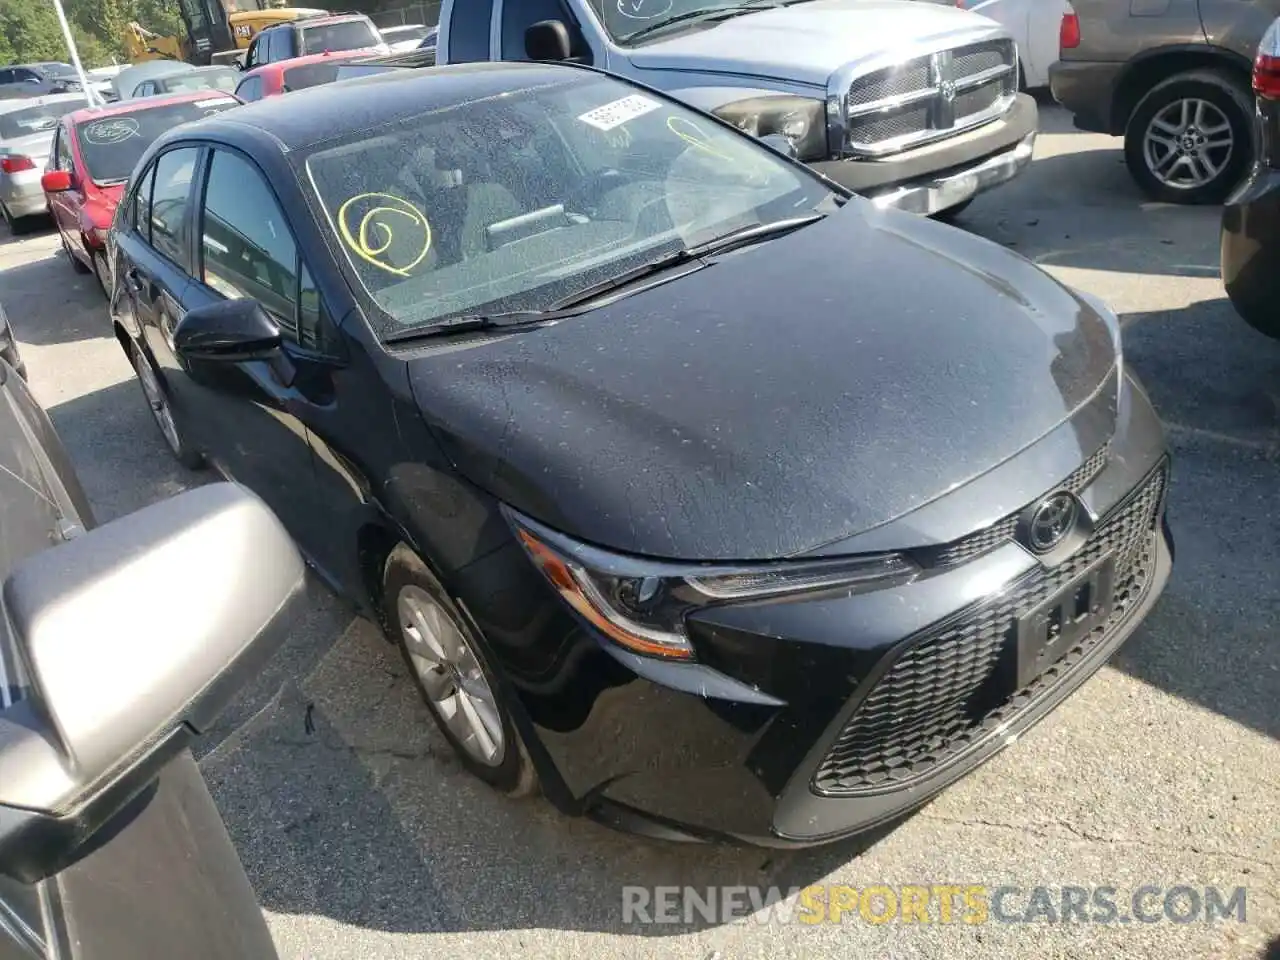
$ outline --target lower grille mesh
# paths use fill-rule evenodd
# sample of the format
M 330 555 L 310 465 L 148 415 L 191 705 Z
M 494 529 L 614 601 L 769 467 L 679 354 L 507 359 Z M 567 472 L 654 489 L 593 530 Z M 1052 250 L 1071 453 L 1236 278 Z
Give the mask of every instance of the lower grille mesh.
M 901 654 L 856 710 L 814 775 L 814 788 L 827 795 L 872 793 L 898 787 L 930 773 L 973 746 L 1051 688 L 1118 626 L 1151 584 L 1158 522 L 1166 475 L 1163 465 L 1122 505 L 1101 522 L 1085 548 L 1054 570 L 1036 570 L 995 600 L 928 634 Z M 1115 589 L 1112 615 L 1026 688 L 1012 691 L 1007 666 L 1016 649 L 1017 621 L 1110 553 L 1115 556 Z

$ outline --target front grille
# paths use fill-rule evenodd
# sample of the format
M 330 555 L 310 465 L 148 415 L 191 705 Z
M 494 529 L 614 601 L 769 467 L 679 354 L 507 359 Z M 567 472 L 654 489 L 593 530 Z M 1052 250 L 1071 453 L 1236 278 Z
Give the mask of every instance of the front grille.
M 1013 539 L 1017 528 L 1019 510 L 975 533 L 937 548 L 919 551 L 919 558 L 927 567 L 944 567 L 966 562 L 1002 546 Z M 1104 469 L 1109 459 L 1110 445 L 1109 440 L 1053 490 L 1067 490 L 1076 495 L 1081 494 Z
M 845 94 L 846 148 L 852 153 L 876 156 L 899 151 L 967 129 L 1000 115 L 1011 104 L 1016 93 L 1016 48 L 1010 39 L 996 39 L 927 54 L 854 78 Z
M 1122 622 L 1151 585 L 1161 507 L 1167 472 L 1163 464 L 1134 493 L 1099 524 L 1093 536 L 1079 552 L 1054 570 L 1037 569 L 1000 595 L 910 642 L 855 710 L 814 776 L 814 787 L 821 793 L 838 797 L 900 788 L 949 764 L 1003 726 L 1064 679 Z M 1028 686 L 1014 691 L 1012 681 L 1018 621 L 1109 554 L 1115 557 L 1114 606 L 1110 616 Z

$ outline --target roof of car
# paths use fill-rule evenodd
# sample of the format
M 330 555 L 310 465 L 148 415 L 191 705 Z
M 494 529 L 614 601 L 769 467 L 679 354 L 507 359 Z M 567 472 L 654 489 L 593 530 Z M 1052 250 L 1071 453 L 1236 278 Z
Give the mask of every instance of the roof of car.
M 90 120 L 119 115 L 124 115 L 176 104 L 205 100 L 234 100 L 234 95 L 221 91 L 204 89 L 122 101 L 101 107 L 88 108 L 73 112 L 69 118 L 71 123 L 76 125 Z
M 287 20 L 272 24 L 259 30 L 259 35 L 268 31 L 275 31 L 344 22 L 355 21 L 367 21 L 372 22 L 367 15 L 360 13 L 349 13 L 345 14 L 326 14 L 301 16 L 291 20 Z
M 272 73 L 279 73 L 300 66 L 327 61 L 343 61 L 376 55 L 368 47 L 355 50 L 343 51 L 329 51 L 265 63 L 244 72 L 245 78 Z
M 300 150 L 326 141 L 342 139 L 368 128 L 520 89 L 600 75 L 586 69 L 562 64 L 519 62 L 479 62 L 424 69 L 404 69 L 307 88 L 278 97 L 269 97 L 184 128 L 215 136 L 221 131 L 234 135 L 236 128 L 250 127 L 265 133 L 287 151 Z
M 9 100 L 0 100 L 0 114 L 12 112 L 51 103 L 59 103 L 73 101 L 85 101 L 85 95 L 81 93 L 64 93 L 62 94 L 51 94 L 38 97 Z

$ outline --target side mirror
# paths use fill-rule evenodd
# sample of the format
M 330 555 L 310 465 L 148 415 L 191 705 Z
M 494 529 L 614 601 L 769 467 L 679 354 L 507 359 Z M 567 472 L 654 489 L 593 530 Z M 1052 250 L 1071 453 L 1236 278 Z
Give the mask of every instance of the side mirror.
M 200 367 L 206 364 L 241 363 L 256 361 L 266 361 L 279 381 L 286 386 L 291 385 L 296 372 L 290 360 L 281 349 L 281 334 L 277 324 L 257 300 L 242 298 L 222 301 L 192 310 L 183 316 L 174 330 L 173 339 L 175 351 L 186 362 L 191 373 L 198 380 L 202 379 Z
M 525 30 L 525 52 L 531 61 L 563 61 L 571 58 L 571 40 L 567 26 L 560 20 L 544 20 L 533 24 Z
M 68 192 L 73 188 L 70 171 L 60 170 L 53 170 L 45 173 L 41 179 L 42 189 L 48 193 Z
M 284 612 L 303 589 L 304 567 L 295 546 L 277 518 L 258 498 L 232 483 L 217 483 L 201 487 L 106 524 L 24 560 L 2 586 L 3 611 L 16 655 L 19 699 L 0 713 L 0 871 L 28 884 L 59 871 L 77 859 L 78 851 L 150 786 L 162 767 L 212 724 L 243 682 L 259 671 L 280 640 Z
M 798 151 L 793 140 L 785 135 L 777 133 L 771 133 L 759 138 L 759 142 L 779 153 L 793 160 L 798 158 Z

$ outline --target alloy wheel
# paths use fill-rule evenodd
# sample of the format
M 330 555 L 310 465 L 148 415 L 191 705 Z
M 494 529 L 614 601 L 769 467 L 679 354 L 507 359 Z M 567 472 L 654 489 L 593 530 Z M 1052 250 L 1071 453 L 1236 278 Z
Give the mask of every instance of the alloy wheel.
M 397 597 L 397 611 L 406 649 L 431 705 L 453 736 L 470 757 L 487 766 L 495 767 L 502 763 L 505 752 L 503 725 L 495 694 L 468 639 L 450 614 L 426 590 L 411 584 L 402 587 Z
M 1235 145 L 1231 122 L 1219 107 L 1204 99 L 1189 98 L 1173 101 L 1153 115 L 1144 134 L 1143 151 L 1145 162 L 1152 175 L 1163 184 L 1173 189 L 1190 190 L 1202 187 L 1218 178 L 1229 164 Z
M 133 351 L 134 365 L 146 400 L 154 418 L 166 441 L 175 455 L 180 455 L 182 448 L 176 425 L 164 393 L 149 363 L 139 349 Z

